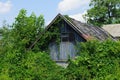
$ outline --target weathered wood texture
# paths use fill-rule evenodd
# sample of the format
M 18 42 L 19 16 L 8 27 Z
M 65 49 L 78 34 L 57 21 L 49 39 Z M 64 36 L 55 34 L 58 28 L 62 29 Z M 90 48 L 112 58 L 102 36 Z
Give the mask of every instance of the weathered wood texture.
M 58 46 L 55 42 L 51 42 L 49 45 L 50 53 L 51 58 L 56 61 L 64 61 L 69 59 L 70 58 L 74 58 L 76 55 L 76 50 L 75 46 L 76 42 L 82 42 L 86 40 L 82 38 L 76 31 L 71 28 L 69 24 L 68 24 L 64 21 L 59 22 L 62 23 L 57 27 L 61 30 L 60 31 L 61 36 L 60 34 L 61 41 L 59 45 Z

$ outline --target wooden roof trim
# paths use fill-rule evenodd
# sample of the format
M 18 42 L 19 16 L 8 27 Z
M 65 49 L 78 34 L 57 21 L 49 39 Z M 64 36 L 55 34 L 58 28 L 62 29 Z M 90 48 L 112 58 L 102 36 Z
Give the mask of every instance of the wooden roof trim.
M 75 26 L 77 25 L 75 25 L 70 21 L 60 14 L 59 15 L 64 21 L 65 19 L 65 22 L 69 24 L 77 33 L 86 40 L 88 40 L 83 36 L 82 35 L 84 34 Z M 76 30 L 76 28 L 77 28 L 77 29 Z
M 58 17 L 62 17 L 60 15 L 62 14 L 58 13 L 58 15 L 50 22 L 46 28 L 46 30 L 56 21 Z

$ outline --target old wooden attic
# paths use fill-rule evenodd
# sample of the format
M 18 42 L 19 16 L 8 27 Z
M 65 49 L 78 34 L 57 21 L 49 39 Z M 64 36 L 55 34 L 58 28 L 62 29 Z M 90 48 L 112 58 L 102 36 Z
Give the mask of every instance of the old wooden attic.
M 55 27 L 59 29 L 60 37 L 59 35 L 60 39 L 60 42 L 58 46 L 56 42 L 54 41 L 56 40 L 52 40 L 50 41 L 48 46 L 50 50 L 50 55 L 53 60 L 58 61 L 65 61 L 69 59 L 70 58 L 74 58 L 76 55 L 76 50 L 75 46 L 77 42 L 85 42 L 90 39 L 97 39 L 101 41 L 105 40 L 109 38 L 112 38 L 112 36 L 107 32 L 103 29 L 102 28 L 93 26 L 85 23 L 81 23 L 81 22 L 71 18 L 70 17 L 59 14 L 58 14 L 46 28 L 46 31 L 49 31 L 50 27 L 51 29 L 55 29 L 51 27 Z M 38 38 L 32 46 L 36 45 L 34 44 L 40 39 Z M 57 26 L 54 26 L 54 23 L 55 25 L 57 21 Z

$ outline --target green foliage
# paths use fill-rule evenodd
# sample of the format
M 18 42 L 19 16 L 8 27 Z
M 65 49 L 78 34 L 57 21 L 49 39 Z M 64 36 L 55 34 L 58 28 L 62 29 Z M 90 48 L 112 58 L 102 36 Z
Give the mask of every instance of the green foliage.
M 120 11 L 120 0 L 91 0 L 90 7 L 92 8 L 88 10 L 86 15 L 85 15 L 87 19 L 87 22 L 97 26 L 100 26 L 104 24 L 111 24 L 120 23 L 120 15 L 119 17 Z
M 63 70 L 62 68 L 57 66 L 50 58 L 45 52 L 40 52 L 36 53 L 32 52 L 28 52 L 25 54 L 21 53 L 17 53 L 15 50 L 13 53 L 7 53 L 6 56 L 5 55 L 1 63 L 3 63 L 0 68 L 0 79 L 4 80 L 9 79 L 7 80 L 11 79 L 13 80 L 13 79 L 17 80 L 15 79 L 24 80 L 28 79 L 31 80 L 53 80 L 55 79 L 60 80 L 64 78 L 64 77 L 61 73 L 62 69 Z
M 116 42 L 111 40 L 108 40 L 101 42 L 95 40 L 93 41 L 89 41 L 85 43 L 80 43 L 77 47 L 78 51 L 78 55 L 81 55 L 75 58 L 75 60 L 71 60 L 70 65 L 69 65 L 67 70 L 69 71 L 65 74 L 71 79 L 80 80 L 78 79 L 85 80 L 118 80 L 120 79 L 119 75 L 120 77 L 120 42 Z
M 71 19 L 68 15 L 64 15 L 64 16 L 67 20 L 71 21 Z
M 42 32 L 44 25 L 44 19 L 42 15 L 38 16 L 40 17 L 35 17 L 37 16 L 33 13 L 28 17 L 27 18 L 27 14 L 26 10 L 22 9 L 19 13 L 17 17 L 16 16 L 15 21 L 12 26 L 8 27 L 10 28 L 5 27 L 3 31 L 3 36 L 2 34 L 3 38 L 3 41 L 2 41 L 4 45 L 3 44 L 4 49 L 6 46 L 6 50 L 4 51 L 11 50 L 18 50 L 22 52 L 25 52 L 29 47 L 36 39 L 41 32 Z M 7 49 L 10 48 L 12 49 Z
M 50 59 L 49 55 L 45 52 L 42 51 L 46 50 L 44 48 L 48 47 L 48 42 L 51 38 L 55 37 L 58 37 L 58 31 L 59 30 L 55 29 L 54 33 L 50 33 L 52 32 L 52 29 L 46 32 L 44 36 L 43 35 L 44 19 L 42 15 L 41 15 L 38 17 L 37 18 L 33 12 L 30 16 L 27 16 L 27 14 L 26 10 L 22 9 L 16 18 L 15 21 L 12 26 L 7 25 L 5 24 L 2 30 L 3 30 L 2 37 L 0 45 L 0 80 L 65 80 L 65 78 L 63 74 L 64 69 L 56 65 L 56 63 Z M 32 50 L 33 51 L 27 51 L 27 50 L 32 43 L 40 36 L 38 35 L 42 36 L 39 41 Z
M 36 51 L 36 46 L 39 46 L 39 49 L 43 51 L 47 51 L 48 50 L 48 46 L 50 42 L 56 42 L 59 46 L 60 40 L 60 31 L 59 27 L 55 24 L 54 24 L 48 29 L 46 29 L 48 30 L 44 32 L 40 37 L 39 42 L 38 40 L 37 45 L 36 43 L 33 50 Z
M 60 40 L 60 27 L 62 26 L 60 26 L 62 22 L 61 18 L 60 18 L 56 20 L 55 21 L 55 22 L 47 26 L 39 35 L 35 41 L 29 48 L 30 49 L 32 49 L 34 51 L 41 51 L 39 50 L 44 51 L 49 51 L 48 46 L 50 42 L 54 42 L 58 44 L 59 46 Z

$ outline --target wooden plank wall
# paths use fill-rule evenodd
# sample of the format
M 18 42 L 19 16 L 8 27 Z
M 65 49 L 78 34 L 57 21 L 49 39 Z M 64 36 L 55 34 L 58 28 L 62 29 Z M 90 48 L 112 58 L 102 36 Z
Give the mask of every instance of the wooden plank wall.
M 56 61 L 57 61 L 61 60 L 59 61 L 68 60 L 70 58 L 74 58 L 76 55 L 76 47 L 75 49 L 76 42 L 84 42 L 85 40 L 74 30 L 69 26 L 71 25 L 69 25 L 64 21 L 63 20 L 59 26 L 60 30 L 60 33 L 73 33 L 74 35 L 75 40 L 71 42 L 69 41 L 65 41 L 64 43 L 61 39 L 60 45 L 58 45 L 54 42 L 52 42 L 49 44 L 50 54 L 51 58 Z

